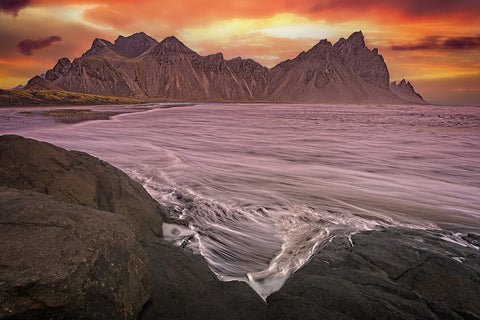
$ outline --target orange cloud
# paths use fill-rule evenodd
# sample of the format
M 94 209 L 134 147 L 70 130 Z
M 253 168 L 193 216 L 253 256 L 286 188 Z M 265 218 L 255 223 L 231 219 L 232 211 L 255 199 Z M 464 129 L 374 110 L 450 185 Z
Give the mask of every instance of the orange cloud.
M 399 45 L 393 45 L 392 48 L 394 50 L 404 51 L 423 50 L 458 50 L 473 49 L 480 48 L 480 36 L 462 36 L 456 37 L 434 36 L 428 36 L 413 44 Z
M 31 0 L 31 5 L 87 5 L 92 7 L 85 12 L 85 19 L 113 27 L 119 27 L 134 24 L 137 19 L 165 23 L 177 27 L 196 26 L 220 19 L 226 20 L 234 18 L 263 18 L 287 12 L 308 17 L 312 19 L 321 19 L 331 22 L 336 22 L 353 20 L 363 20 L 387 22 L 413 20 L 421 21 L 428 20 L 443 20 L 447 17 L 449 21 L 469 20 L 472 24 L 480 19 L 480 2 L 475 0 L 427 0 L 423 1 L 413 0 L 374 0 L 370 1 L 346 0 L 266 0 L 262 1 L 254 0 L 228 1 L 198 0 L 181 0 L 168 2 L 151 0 L 138 1 L 130 0 L 121 0 L 113 2 L 104 0 Z

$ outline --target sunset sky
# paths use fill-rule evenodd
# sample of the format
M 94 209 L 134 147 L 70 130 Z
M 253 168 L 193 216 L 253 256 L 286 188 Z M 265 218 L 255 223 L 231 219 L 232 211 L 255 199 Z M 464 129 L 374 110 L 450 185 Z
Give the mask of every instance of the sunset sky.
M 192 49 L 203 55 L 219 52 L 223 52 L 226 59 L 237 57 L 251 58 L 270 68 L 280 61 L 291 58 L 325 38 L 334 43 L 341 37 L 347 37 L 355 31 L 361 30 L 365 36 L 369 49 L 378 48 L 389 68 L 391 81 L 405 79 L 409 80 L 423 97 L 430 102 L 448 104 L 471 104 L 480 105 L 480 0 L 374 0 L 370 1 L 352 0 L 252 0 L 230 1 L 206 0 L 145 1 L 121 0 L 114 1 L 98 0 L 0 0 L 0 88 L 12 88 L 53 67 L 59 58 L 68 57 L 71 61 L 88 49 L 95 38 L 102 38 L 113 42 L 119 34 L 125 36 L 142 31 L 160 41 L 170 35 L 174 35 Z

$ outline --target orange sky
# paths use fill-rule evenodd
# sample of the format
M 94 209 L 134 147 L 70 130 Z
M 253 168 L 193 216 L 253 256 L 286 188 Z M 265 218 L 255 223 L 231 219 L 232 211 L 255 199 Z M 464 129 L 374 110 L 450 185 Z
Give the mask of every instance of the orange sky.
M 480 105 L 480 0 L 373 0 L 369 1 L 353 0 L 248 0 L 232 1 L 204 0 L 146 1 L 120 0 L 115 1 L 97 0 L 0 0 L 0 88 L 11 88 L 53 67 L 59 58 L 67 57 L 73 60 L 89 48 L 94 38 L 103 38 L 113 42 L 119 34 L 126 36 L 136 32 L 143 31 L 159 41 L 170 35 L 175 35 L 188 46 L 203 55 L 222 51 L 227 59 L 239 56 L 252 58 L 264 65 L 271 67 L 283 60 L 295 57 L 300 51 L 307 50 L 320 40 L 326 38 L 333 43 L 341 37 L 347 37 L 355 31 L 362 30 L 369 48 L 377 47 L 387 63 L 392 81 L 404 78 L 410 80 L 420 94 L 430 102 L 448 104 L 471 104 Z

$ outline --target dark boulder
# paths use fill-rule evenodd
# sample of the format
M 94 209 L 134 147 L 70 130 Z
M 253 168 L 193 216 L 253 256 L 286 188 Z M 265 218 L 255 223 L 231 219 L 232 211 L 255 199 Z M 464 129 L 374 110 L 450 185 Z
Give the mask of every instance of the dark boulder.
M 121 215 L 63 202 L 43 194 L 0 187 L 0 319 L 135 319 L 151 295 L 152 289 L 152 276 L 143 247 L 136 240 L 136 236 L 129 222 Z
M 161 206 L 150 196 L 140 184 L 134 181 L 120 170 L 101 160 L 82 152 L 66 150 L 47 143 L 12 135 L 5 135 L 0 137 L 0 185 L 48 194 L 61 201 L 82 205 L 97 209 L 114 212 L 125 216 L 133 225 L 139 240 L 154 240 L 162 235 L 162 225 L 165 213 Z
M 478 248 L 474 248 L 472 239 L 461 239 L 465 246 L 444 240 L 453 235 L 443 232 L 401 229 L 387 230 L 358 233 L 352 237 L 353 248 L 347 239 L 336 239 L 327 245 L 313 257 L 311 261 L 289 278 L 281 290 L 268 297 L 268 312 L 267 319 L 480 319 L 480 254 Z
M 247 283 L 238 281 L 226 282 L 220 282 L 211 271 L 203 257 L 190 254 L 178 247 L 174 247 L 166 243 L 151 244 L 144 246 L 151 260 L 152 272 L 154 276 L 154 286 L 152 298 L 139 318 L 141 320 L 168 319 L 212 319 L 230 319 L 234 320 L 247 319 L 251 320 L 264 319 L 266 307 L 266 303 L 259 297 Z

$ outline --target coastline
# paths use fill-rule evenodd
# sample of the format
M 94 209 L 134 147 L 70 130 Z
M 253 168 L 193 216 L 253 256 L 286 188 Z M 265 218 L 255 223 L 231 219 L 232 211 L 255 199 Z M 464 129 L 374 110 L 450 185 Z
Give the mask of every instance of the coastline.
M 85 105 L 51 105 L 23 106 L 0 107 L 0 128 L 5 129 L 4 133 L 13 132 L 18 129 L 26 127 L 33 127 L 50 126 L 60 124 L 75 124 L 88 121 L 109 120 L 115 116 L 132 113 L 142 112 L 157 109 L 163 109 L 193 106 L 197 104 L 193 103 L 182 103 L 180 102 L 171 104 L 158 102 L 160 103 L 128 104 Z

